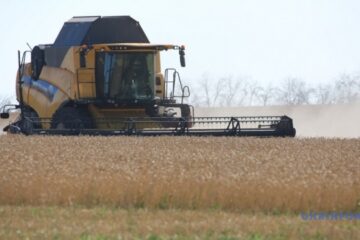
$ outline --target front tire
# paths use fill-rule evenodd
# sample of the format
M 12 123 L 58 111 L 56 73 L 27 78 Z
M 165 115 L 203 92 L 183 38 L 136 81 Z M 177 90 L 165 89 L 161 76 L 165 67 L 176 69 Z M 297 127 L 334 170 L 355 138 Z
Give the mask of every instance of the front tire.
M 51 127 L 52 129 L 61 130 L 71 130 L 78 133 L 80 130 L 93 128 L 91 117 L 87 110 L 82 108 L 66 107 L 60 109 L 55 113 L 51 122 Z

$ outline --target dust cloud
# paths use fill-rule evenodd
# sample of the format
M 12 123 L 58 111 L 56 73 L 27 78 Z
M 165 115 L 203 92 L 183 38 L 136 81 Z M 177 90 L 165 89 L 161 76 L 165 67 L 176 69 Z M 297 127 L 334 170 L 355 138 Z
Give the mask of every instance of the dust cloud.
M 295 128 L 296 128 L 298 137 L 327 137 L 350 138 L 360 138 L 360 103 L 353 103 L 355 104 L 331 105 L 315 105 L 293 106 L 279 106 L 257 107 L 233 107 L 195 108 L 195 116 L 199 117 L 216 116 L 256 116 L 287 115 L 293 119 Z

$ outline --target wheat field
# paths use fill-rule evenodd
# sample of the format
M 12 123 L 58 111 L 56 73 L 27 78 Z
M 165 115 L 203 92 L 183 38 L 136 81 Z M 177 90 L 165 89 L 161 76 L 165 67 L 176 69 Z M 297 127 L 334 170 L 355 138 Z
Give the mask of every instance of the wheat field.
M 141 137 L 47 137 L 2 136 L 0 140 L 0 205 L 58 205 L 62 206 L 81 205 L 87 206 L 104 205 L 126 208 L 175 209 L 219 209 L 244 212 L 354 211 L 360 207 L 360 139 L 325 139 L 249 138 Z
M 250 240 L 275 239 L 357 239 L 360 235 L 359 220 L 343 221 L 305 221 L 300 217 L 300 213 L 313 211 L 360 212 L 360 139 L 289 138 L 161 137 L 94 137 L 82 136 L 74 137 L 3 135 L 0 140 L 0 239 L 204 239 L 246 239 Z

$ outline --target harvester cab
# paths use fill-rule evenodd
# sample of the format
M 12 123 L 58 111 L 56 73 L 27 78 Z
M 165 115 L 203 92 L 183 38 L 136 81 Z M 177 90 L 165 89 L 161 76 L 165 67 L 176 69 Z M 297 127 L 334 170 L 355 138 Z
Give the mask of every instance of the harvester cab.
M 194 107 L 186 103 L 185 99 L 190 96 L 190 88 L 182 84 L 179 72 L 173 68 L 161 70 L 160 53 L 164 51 L 173 50 L 179 51 L 180 66 L 185 67 L 185 47 L 179 45 L 161 44 L 151 44 L 138 22 L 128 16 L 105 17 L 92 16 L 88 17 L 74 17 L 65 23 L 54 43 L 35 46 L 31 51 L 31 63 L 25 63 L 27 51 L 19 60 L 19 67 L 16 87 L 18 104 L 5 106 L 0 117 L 8 117 L 10 111 L 20 109 L 21 113 L 18 120 L 8 126 L 5 130 L 30 134 L 87 134 L 132 135 L 187 135 L 280 136 L 294 136 L 295 132 L 291 119 L 285 116 L 263 117 L 194 117 Z

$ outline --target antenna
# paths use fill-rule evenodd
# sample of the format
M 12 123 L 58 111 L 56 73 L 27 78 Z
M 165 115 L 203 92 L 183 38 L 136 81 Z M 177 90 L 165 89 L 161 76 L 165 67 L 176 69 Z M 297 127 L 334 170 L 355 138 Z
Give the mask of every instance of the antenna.
M 32 48 L 28 42 L 26 43 L 30 50 L 32 51 Z

